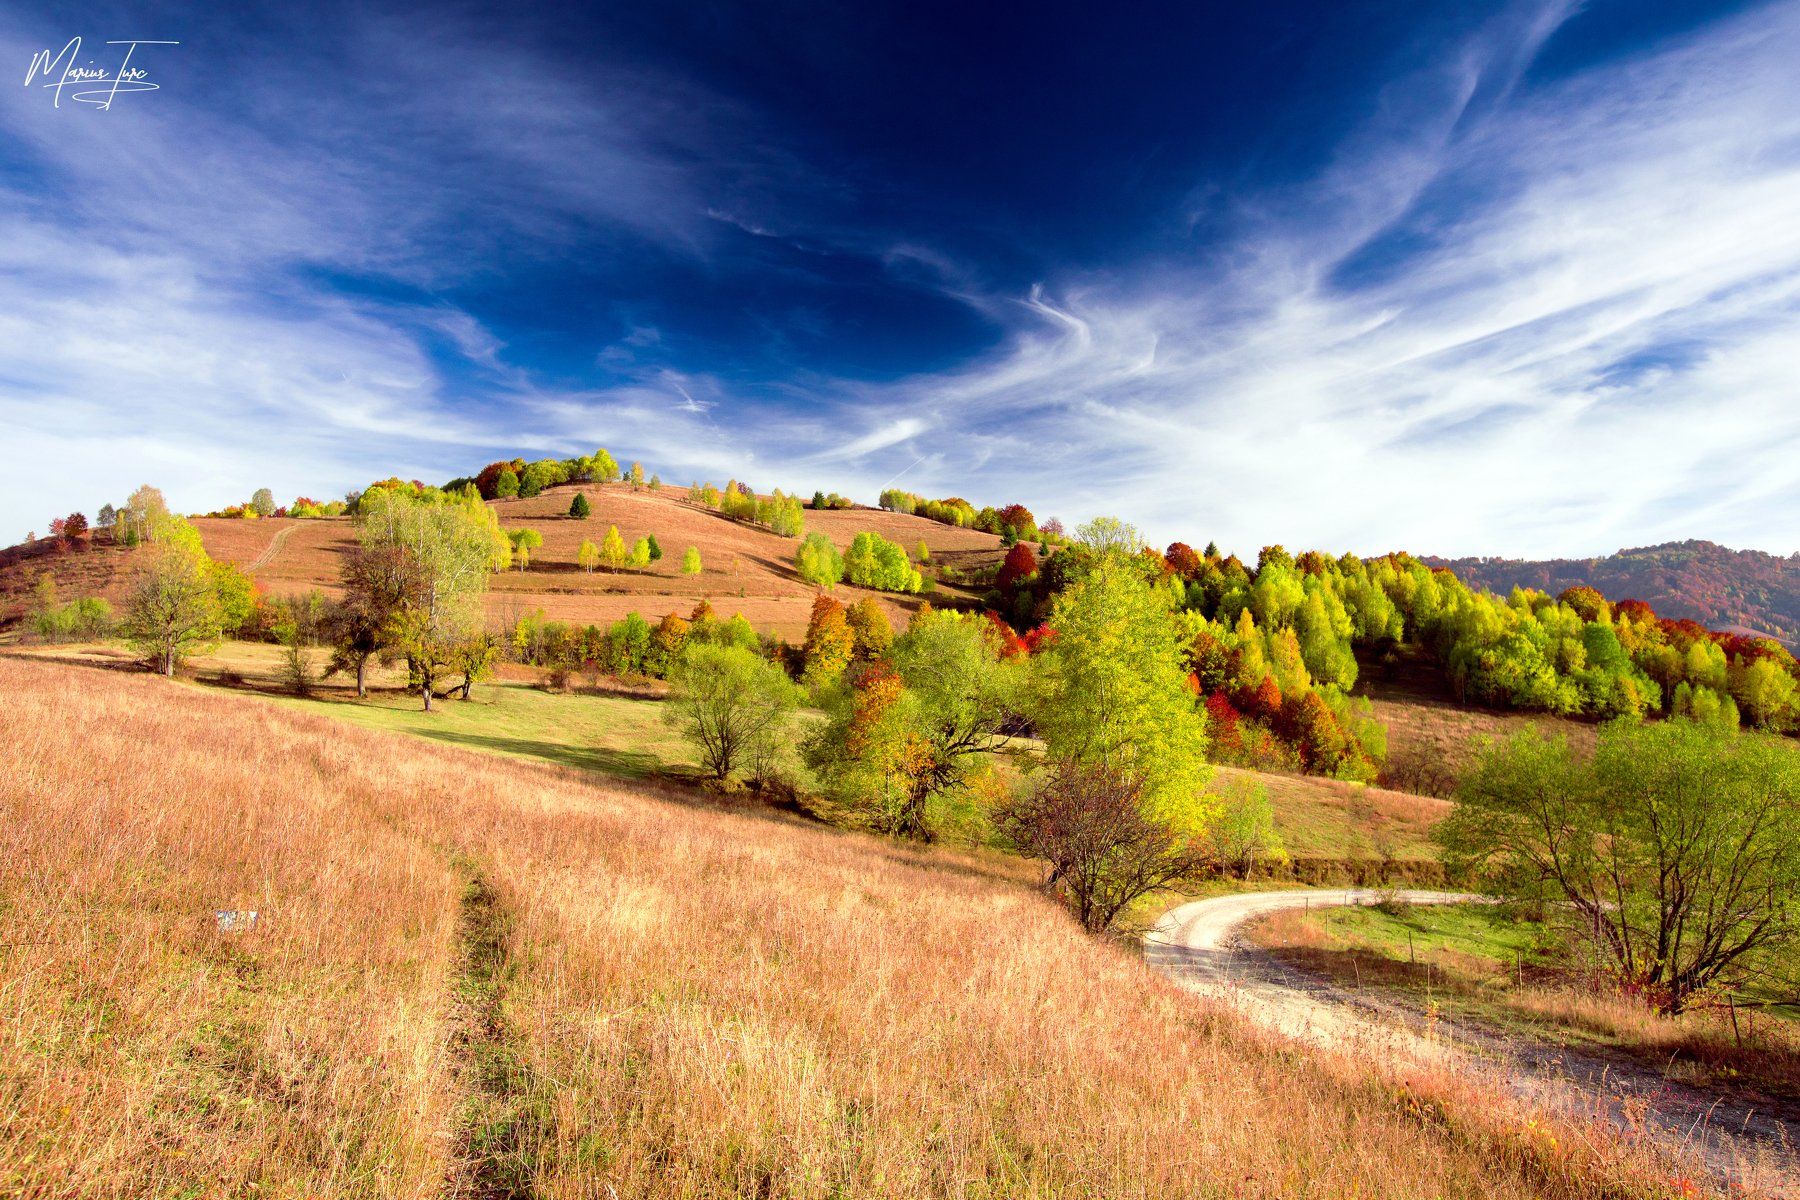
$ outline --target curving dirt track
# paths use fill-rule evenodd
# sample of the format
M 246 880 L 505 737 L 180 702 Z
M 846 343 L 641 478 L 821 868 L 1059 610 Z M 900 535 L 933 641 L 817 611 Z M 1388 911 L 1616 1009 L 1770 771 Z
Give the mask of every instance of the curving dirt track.
M 1497 1086 L 1534 1102 L 1578 1112 L 1598 1112 L 1625 1130 L 1638 1131 L 1673 1152 L 1696 1159 L 1721 1185 L 1777 1197 L 1800 1197 L 1800 1114 L 1756 1109 L 1742 1102 L 1675 1084 L 1639 1065 L 1439 1018 L 1428 1022 L 1408 1007 L 1349 990 L 1287 966 L 1242 939 L 1245 926 L 1263 915 L 1294 908 L 1374 903 L 1386 896 L 1411 904 L 1462 903 L 1480 899 L 1464 894 L 1422 891 L 1387 893 L 1353 889 L 1331 892 L 1302 890 L 1240 894 L 1192 902 L 1166 913 L 1144 939 L 1146 960 L 1186 989 L 1226 1001 L 1254 1019 L 1285 1034 L 1392 1061 L 1431 1063 L 1489 1075 Z

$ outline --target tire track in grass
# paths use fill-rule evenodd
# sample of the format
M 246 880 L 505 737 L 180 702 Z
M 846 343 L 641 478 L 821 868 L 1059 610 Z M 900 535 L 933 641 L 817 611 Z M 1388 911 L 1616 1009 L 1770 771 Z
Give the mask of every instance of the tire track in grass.
M 454 982 L 456 1022 L 451 1044 L 465 1098 L 457 1132 L 456 1165 L 445 1192 L 458 1200 L 529 1200 L 536 1196 L 535 1179 L 543 1150 L 551 1141 L 553 1117 L 548 1096 L 521 1055 L 505 1017 L 504 1002 L 512 971 L 510 950 L 513 920 L 500 894 L 478 864 L 460 857 L 455 863 L 466 879 L 458 914 L 459 963 Z
M 299 526 L 291 525 L 277 531 L 270 542 L 254 560 L 245 566 L 244 574 L 252 574 L 269 563 L 277 553 L 285 540 Z

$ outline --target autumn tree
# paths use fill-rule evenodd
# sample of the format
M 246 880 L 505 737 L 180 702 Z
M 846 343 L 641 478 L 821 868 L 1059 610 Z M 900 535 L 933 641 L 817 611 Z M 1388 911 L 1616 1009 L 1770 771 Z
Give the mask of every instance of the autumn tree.
M 251 499 L 249 507 L 260 517 L 268 517 L 274 514 L 277 508 L 271 489 L 264 487 L 255 490 Z
M 869 810 L 876 828 L 900 836 L 928 841 L 934 833 L 931 808 L 939 797 L 965 787 L 984 759 L 1003 748 L 1019 685 L 1019 665 L 1001 660 L 982 619 L 942 611 L 914 623 L 893 644 L 887 658 L 857 669 L 848 687 L 841 687 L 824 697 L 828 720 L 809 745 L 809 760 L 836 796 Z
M 633 544 L 628 557 L 627 563 L 634 570 L 646 570 L 652 561 L 650 544 L 647 538 L 639 538 Z
M 348 553 L 342 570 L 343 596 L 325 614 L 325 635 L 332 649 L 326 675 L 342 671 L 354 673 L 357 698 L 367 696 L 367 664 L 384 647 L 390 621 L 397 613 L 410 585 L 410 567 L 396 546 L 367 547 L 359 544 Z
M 700 553 L 697 547 L 690 546 L 684 553 L 682 571 L 686 575 L 699 575 L 702 570 L 702 562 Z
M 849 624 L 844 606 L 830 596 L 821 594 L 815 598 L 803 647 L 806 680 L 813 683 L 822 683 L 836 678 L 852 660 L 855 642 L 854 633 Z
M 1009 593 L 1022 584 L 1028 582 L 1036 576 L 1038 571 L 1037 559 L 1030 546 L 1020 541 L 1009 550 L 995 578 L 995 585 L 1003 592 Z
M 579 546 L 577 554 L 577 563 L 580 568 L 590 573 L 596 569 L 600 561 L 600 551 L 598 546 L 590 540 L 583 540 Z
M 616 526 L 610 526 L 600 548 L 600 560 L 610 570 L 617 571 L 625 565 L 628 557 L 628 550 Z
M 846 617 L 854 636 L 853 657 L 865 661 L 883 656 L 890 648 L 894 639 L 892 627 L 879 602 L 872 597 L 865 597 L 847 610 Z

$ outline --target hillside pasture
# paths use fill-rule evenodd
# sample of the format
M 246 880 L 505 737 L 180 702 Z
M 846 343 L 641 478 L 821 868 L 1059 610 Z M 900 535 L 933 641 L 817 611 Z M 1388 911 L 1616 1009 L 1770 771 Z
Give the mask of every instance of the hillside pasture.
M 799 579 L 791 564 L 797 541 L 728 518 L 685 500 L 686 488 L 639 489 L 615 485 L 561 485 L 532 498 L 492 501 L 503 529 L 535 528 L 545 539 L 527 569 L 494 575 L 486 602 L 490 619 L 501 624 L 539 608 L 555 621 L 607 625 L 635 611 L 653 620 L 670 611 L 684 615 L 704 598 L 725 618 L 740 611 L 758 630 L 793 640 L 803 635 L 816 590 Z M 344 554 L 355 545 L 355 525 L 348 519 L 246 521 L 202 518 L 194 522 L 213 557 L 245 567 L 257 561 L 284 528 L 291 529 L 254 576 L 272 596 L 316 590 L 335 596 Z M 823 532 L 844 549 L 858 532 L 873 529 L 914 553 L 921 538 L 935 557 L 943 553 L 965 567 L 1000 558 L 998 537 L 874 508 L 806 512 L 807 530 Z M 581 570 L 576 561 L 582 540 L 601 544 L 610 526 L 616 526 L 628 547 L 640 537 L 655 535 L 664 557 L 645 570 Z M 874 595 L 897 628 L 930 596 L 898 596 L 841 585 L 835 592 L 846 604 Z M 699 548 L 704 570 L 696 577 L 681 574 L 682 556 L 688 545 Z M 586 520 L 567 515 L 577 491 L 587 494 L 593 510 Z M 958 593 L 948 589 L 934 599 L 941 604 Z
M 1544 1117 L 1447 1071 L 1397 1073 L 1348 1049 L 1301 1051 L 1222 1007 L 1192 998 L 1120 948 L 1083 936 L 1059 908 L 974 859 L 698 804 L 556 768 L 431 746 L 244 696 L 209 693 L 155 678 L 0 658 L 0 732 L 16 766 L 0 798 L 0 855 L 29 869 L 0 873 L 0 904 L 17 936 L 0 944 L 5 1023 L 0 1029 L 0 1193 L 78 1197 L 175 1195 L 832 1197 L 1287 1197 L 1648 1198 L 1678 1191 L 1667 1169 L 1596 1122 Z

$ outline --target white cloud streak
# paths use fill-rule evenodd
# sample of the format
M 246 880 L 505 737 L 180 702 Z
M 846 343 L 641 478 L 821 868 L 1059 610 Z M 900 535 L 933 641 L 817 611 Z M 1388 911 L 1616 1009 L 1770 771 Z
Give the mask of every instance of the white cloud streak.
M 570 147 L 618 102 L 502 56 L 465 104 L 433 119 L 432 153 L 456 152 L 459 181 L 441 190 L 403 186 L 406 162 L 345 153 L 334 128 L 284 140 L 154 94 L 131 110 L 48 122 L 37 97 L 0 94 L 0 126 L 67 187 L 64 207 L 0 192 L 0 411 L 13 470 L 0 495 L 0 533 L 15 535 L 154 479 L 184 508 L 215 507 L 262 485 L 319 495 L 390 473 L 436 478 L 476 467 L 490 449 L 571 453 L 604 443 L 671 478 L 743 476 L 761 485 L 871 492 L 901 470 L 913 490 L 1028 503 L 1042 515 L 1121 514 L 1158 540 L 1214 538 L 1245 553 L 1276 539 L 1295 547 L 1530 555 L 1602 553 L 1626 544 L 1695 536 L 1789 552 L 1800 513 L 1800 83 L 1800 2 L 1764 6 L 1648 52 L 1546 84 L 1525 71 L 1572 6 L 1538 2 L 1513 6 L 1439 62 L 1395 81 L 1322 175 L 1278 192 L 1232 196 L 1230 233 L 1188 258 L 1167 256 L 998 298 L 916 238 L 893 254 L 933 265 L 945 288 L 1012 328 L 1003 346 L 960 369 L 878 385 L 818 378 L 789 385 L 789 406 L 746 402 L 736 384 L 648 365 L 635 383 L 589 389 L 537 386 L 488 329 L 453 307 L 354 298 L 309 271 L 353 269 L 429 285 L 479 249 L 481 221 L 513 223 L 555 254 L 571 222 L 605 222 L 697 255 L 730 205 L 701 191 L 626 120 L 574 168 Z M 446 340 L 476 373 L 452 382 L 426 347 Z M 403 105 L 376 127 L 378 143 L 422 114 Z M 20 32 L 0 30 L 0 61 L 29 44 Z M 679 117 L 652 104 L 638 122 L 675 128 Z M 442 45 L 423 53 L 422 73 L 458 52 Z M 639 342 L 600 354 L 628 369 Z

